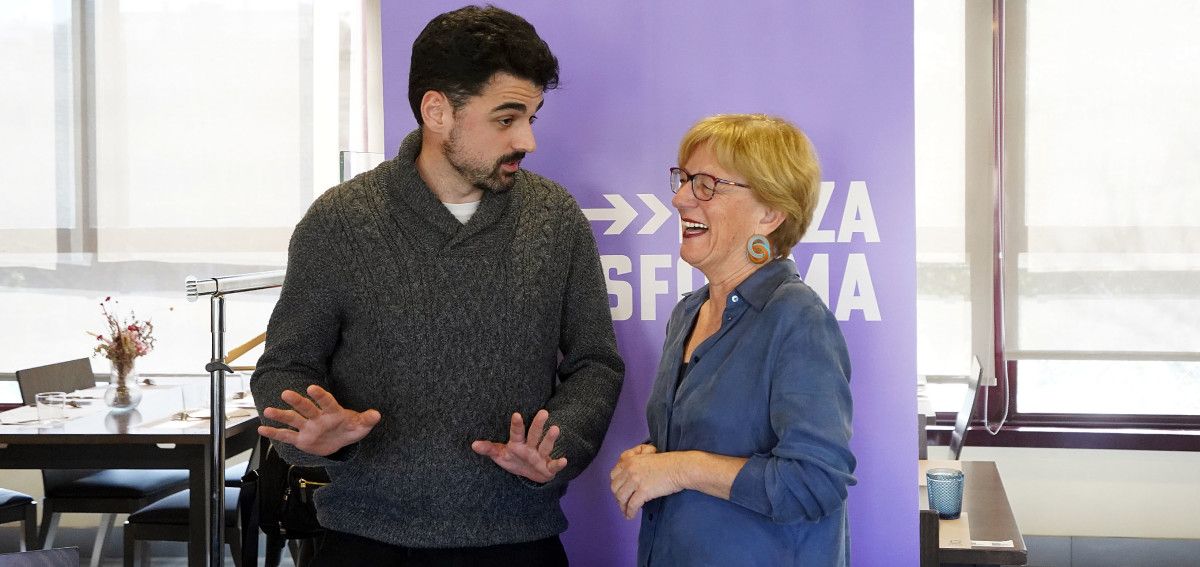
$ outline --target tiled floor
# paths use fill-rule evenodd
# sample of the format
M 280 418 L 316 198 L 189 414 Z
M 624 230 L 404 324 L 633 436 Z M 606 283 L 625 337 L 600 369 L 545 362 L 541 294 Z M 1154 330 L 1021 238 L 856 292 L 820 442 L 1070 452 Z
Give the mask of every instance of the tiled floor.
M 149 544 L 149 561 L 142 561 L 143 567 L 183 567 L 187 566 L 186 555 L 186 544 L 182 542 L 172 542 L 154 541 Z M 95 528 L 72 527 L 61 528 L 55 542 L 55 547 L 79 547 L 82 565 L 89 565 L 91 550 L 95 534 Z M 120 517 L 106 543 L 101 565 L 105 567 L 123 567 L 123 541 L 121 524 L 124 519 Z M 19 550 L 18 536 L 19 532 L 17 523 L 0 526 L 0 554 Z M 281 567 L 295 567 L 287 550 L 282 555 Z M 225 547 L 224 565 L 232 567 L 234 564 Z M 259 566 L 264 564 L 262 547 L 266 539 L 260 538 Z
M 1025 540 L 1029 551 L 1029 566 L 1041 567 L 1200 567 L 1200 540 L 1068 537 L 1026 536 Z M 178 542 L 152 542 L 150 561 L 142 563 L 147 567 L 186 567 L 186 545 Z M 65 529 L 59 544 L 79 546 L 84 554 L 89 553 L 95 530 Z M 106 546 L 103 567 L 122 567 L 119 527 Z M 17 528 L 13 525 L 0 526 L 0 550 L 14 552 L 17 548 Z M 285 551 L 282 564 L 288 567 L 294 567 L 289 555 Z M 224 565 L 233 566 L 232 559 L 226 555 Z M 260 554 L 259 566 L 264 564 Z M 83 564 L 88 564 L 85 556 Z
M 186 547 L 181 547 L 177 550 L 169 549 L 158 555 L 152 555 L 149 560 L 141 562 L 143 567 L 187 567 L 186 551 Z M 106 557 L 101 562 L 102 567 L 123 567 L 123 560 L 120 556 Z M 281 567 L 295 567 L 290 557 L 285 551 L 281 563 Z M 227 567 L 233 567 L 234 563 L 226 551 L 223 565 Z M 258 565 L 263 565 L 264 561 L 260 554 Z M 88 565 L 88 559 L 84 558 L 80 564 Z
M 187 557 L 155 557 L 150 561 L 142 561 L 142 567 L 187 567 Z M 103 567 L 121 567 L 126 564 L 121 561 L 121 557 L 104 557 L 104 560 L 99 563 Z M 282 561 L 279 567 L 293 567 L 291 557 L 284 556 Z M 223 566 L 229 567 L 233 567 L 233 560 L 227 556 Z M 263 565 L 263 559 L 258 559 L 258 565 Z M 88 562 L 84 561 L 82 565 L 88 565 Z
M 1200 567 L 1200 540 L 1081 537 L 1050 537 L 1026 536 L 1025 540 L 1029 553 L 1028 565 L 1042 567 Z

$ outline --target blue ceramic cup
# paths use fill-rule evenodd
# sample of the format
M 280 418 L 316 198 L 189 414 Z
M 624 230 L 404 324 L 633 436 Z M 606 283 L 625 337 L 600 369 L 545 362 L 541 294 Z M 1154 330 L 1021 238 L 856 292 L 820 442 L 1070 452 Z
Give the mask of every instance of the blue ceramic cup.
M 948 468 L 935 468 L 927 471 L 926 475 L 929 509 L 936 511 L 941 519 L 956 519 L 960 516 L 962 507 L 964 484 L 964 476 L 962 471 Z

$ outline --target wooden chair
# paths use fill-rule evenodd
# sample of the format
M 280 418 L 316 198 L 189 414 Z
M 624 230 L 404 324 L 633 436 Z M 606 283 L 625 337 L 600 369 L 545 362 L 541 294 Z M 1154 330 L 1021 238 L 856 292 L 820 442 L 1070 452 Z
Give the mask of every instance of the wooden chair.
M 237 464 L 228 466 L 225 471 L 225 481 L 224 486 L 229 487 L 240 487 L 242 483 L 242 479 L 245 475 L 248 469 L 249 461 Z
M 92 371 L 91 365 L 87 357 L 73 360 L 20 370 L 16 372 L 19 387 L 24 405 L 31 405 L 35 404 L 35 397 L 38 392 L 57 391 L 68 392 L 95 387 L 95 376 Z
M 60 515 L 64 513 L 84 513 L 101 514 L 90 563 L 92 567 L 99 566 L 103 545 L 117 515 L 131 513 L 171 494 L 186 488 L 188 480 L 187 470 L 163 470 L 110 469 L 106 470 L 42 470 L 44 490 L 43 515 L 39 537 L 41 549 L 52 547 Z M 95 379 L 88 359 L 84 358 L 44 366 L 16 371 L 16 376 L 23 400 L 28 404 L 33 402 L 36 393 L 48 391 L 62 391 L 67 392 L 94 387 Z
M 36 512 L 36 503 L 31 496 L 18 492 L 0 488 L 0 524 L 15 522 L 21 522 L 24 536 L 21 542 L 21 551 L 33 550 L 38 548 Z
M 920 567 L 938 567 L 940 563 L 939 554 L 940 546 L 939 539 L 940 535 L 939 526 L 939 518 L 937 513 L 931 510 L 920 510 L 920 528 L 919 532 L 920 540 Z
M 0 567 L 78 567 L 81 563 L 77 547 L 26 551 L 8 554 L 0 554 Z
M 131 514 L 124 525 L 124 565 L 128 567 L 139 564 L 147 556 L 146 541 L 188 541 L 190 530 L 190 490 L 185 490 L 153 503 Z M 255 446 L 248 461 L 227 467 L 225 471 L 225 493 L 224 497 L 226 539 L 236 566 L 257 563 L 257 529 L 250 533 L 243 532 L 240 519 L 239 502 L 241 498 L 240 490 L 242 479 L 251 466 L 256 466 L 258 451 L 263 444 L 261 440 Z M 254 549 L 244 549 L 244 545 Z
M 133 567 L 140 564 L 142 559 L 147 556 L 146 545 L 149 540 L 168 541 L 187 541 L 193 527 L 189 525 L 190 503 L 190 490 L 185 490 L 153 503 L 131 514 L 124 525 L 124 567 Z M 225 539 L 236 566 L 241 567 L 243 554 L 242 549 L 242 534 L 238 520 L 238 511 L 237 506 L 240 488 L 234 487 L 225 487 L 224 501 Z M 257 536 L 253 540 L 257 547 Z
M 928 459 L 928 445 L 927 422 L 926 416 L 918 413 L 917 418 L 918 450 L 918 459 L 923 460 Z
M 970 424 L 973 419 L 976 400 L 979 394 L 979 387 L 983 378 L 983 372 L 981 364 L 977 356 L 972 358 L 972 368 L 971 373 L 968 377 L 968 387 L 963 400 L 963 405 L 956 417 L 955 426 L 951 435 L 950 450 L 953 460 L 960 460 L 962 449 L 965 443 Z

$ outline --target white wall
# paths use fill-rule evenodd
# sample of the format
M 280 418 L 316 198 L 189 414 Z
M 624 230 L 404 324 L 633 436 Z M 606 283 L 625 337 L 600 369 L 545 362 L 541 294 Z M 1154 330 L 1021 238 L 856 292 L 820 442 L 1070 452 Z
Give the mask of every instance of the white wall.
M 1024 536 L 1073 536 L 1200 539 L 1200 452 L 965 447 L 962 453 L 962 460 L 988 460 L 996 462 L 1017 522 Z M 930 459 L 950 459 L 946 446 L 929 447 Z

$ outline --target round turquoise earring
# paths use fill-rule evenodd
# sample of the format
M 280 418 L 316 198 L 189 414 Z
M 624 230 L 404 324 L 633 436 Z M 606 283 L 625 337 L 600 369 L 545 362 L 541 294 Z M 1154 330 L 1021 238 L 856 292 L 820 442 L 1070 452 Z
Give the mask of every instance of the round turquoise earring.
M 771 259 L 771 253 L 770 244 L 767 238 L 763 235 L 759 234 L 755 234 L 748 240 L 747 247 L 747 251 L 750 261 L 755 264 L 764 264 Z

